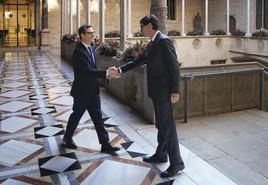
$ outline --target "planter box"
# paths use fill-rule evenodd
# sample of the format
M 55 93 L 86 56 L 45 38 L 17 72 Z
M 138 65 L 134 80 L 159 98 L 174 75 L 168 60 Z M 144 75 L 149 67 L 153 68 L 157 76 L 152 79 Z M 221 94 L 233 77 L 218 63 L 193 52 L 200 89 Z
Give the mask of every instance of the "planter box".
M 138 67 L 126 73 L 124 73 L 120 79 L 114 79 L 110 80 L 102 79 L 100 80 L 100 84 L 106 88 L 106 89 L 139 113 L 144 116 L 145 119 L 154 124 L 155 122 L 153 104 L 151 100 L 148 96 L 147 89 L 147 84 L 146 67 L 142 66 L 143 67 Z M 114 57 L 110 57 L 102 56 L 96 53 L 96 57 L 98 62 L 98 69 L 107 69 L 112 66 L 120 66 L 126 63 L 125 61 L 121 61 Z
M 66 60 L 72 63 L 72 60 L 73 52 L 76 47 L 76 45 L 67 43 L 66 41 L 61 41 L 61 57 Z

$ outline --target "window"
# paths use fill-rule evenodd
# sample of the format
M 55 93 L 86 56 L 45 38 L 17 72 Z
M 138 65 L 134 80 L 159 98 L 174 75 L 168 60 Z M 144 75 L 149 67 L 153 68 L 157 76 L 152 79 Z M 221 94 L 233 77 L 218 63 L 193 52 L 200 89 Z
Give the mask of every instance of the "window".
M 218 64 L 225 64 L 226 62 L 226 60 L 214 60 L 216 61 L 211 61 L 211 65 Z
M 256 0 L 256 29 L 260 29 L 263 28 L 268 29 L 268 0 Z
M 168 20 L 175 20 L 175 0 L 167 0 L 168 14 Z

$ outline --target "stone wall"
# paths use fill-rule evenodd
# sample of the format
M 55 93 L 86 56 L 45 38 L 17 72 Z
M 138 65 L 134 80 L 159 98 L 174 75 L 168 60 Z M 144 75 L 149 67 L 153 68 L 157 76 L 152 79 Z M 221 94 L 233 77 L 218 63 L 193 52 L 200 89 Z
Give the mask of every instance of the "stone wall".
M 196 77 L 188 81 L 188 89 L 187 93 L 188 97 L 187 110 L 187 118 L 190 118 L 229 112 L 254 108 L 259 108 L 260 104 L 260 72 L 248 72 L 248 73 L 213 75 L 202 77 Z M 105 87 L 106 89 L 139 113 L 152 123 L 155 123 L 153 106 L 151 101 L 147 94 L 146 66 L 141 66 L 123 74 L 121 79 L 114 79 L 110 81 L 106 80 L 100 80 L 101 85 Z M 250 64 L 246 63 L 244 64 L 233 64 L 217 66 L 208 66 L 192 68 L 190 70 L 194 71 L 195 75 L 207 73 L 216 73 L 228 71 L 241 71 L 249 69 L 260 70 L 262 66 L 257 63 Z M 185 81 L 181 80 L 180 86 L 181 90 L 180 101 L 175 104 L 174 115 L 176 120 L 184 120 L 185 116 L 185 99 L 186 95 L 185 86 Z M 104 57 L 97 54 L 98 65 L 98 69 L 106 69 L 111 66 L 119 66 L 125 63 L 124 61 L 120 61 L 114 57 Z M 267 92 L 267 76 L 265 76 L 264 91 L 264 111 L 268 107 Z M 189 68 L 181 68 L 181 74 L 185 74 L 189 72 Z
M 212 0 L 214 1 L 209 1 L 209 5 L 208 9 L 209 13 L 208 20 L 209 26 L 208 28 L 209 32 L 210 32 L 217 29 L 222 29 L 226 31 L 227 29 L 227 24 L 226 26 L 227 18 L 227 1 L 217 0 Z M 242 30 L 246 32 L 247 30 L 247 1 L 245 0 L 230 0 L 230 16 L 233 16 L 236 20 L 236 28 Z M 250 9 L 251 7 L 250 16 L 250 28 L 254 33 L 256 30 L 256 0 L 251 0 Z
M 179 62 L 180 62 L 182 67 L 193 66 L 210 65 L 212 61 L 225 60 L 227 64 L 228 63 L 232 63 L 229 56 L 230 42 L 230 37 L 228 36 L 211 36 L 207 37 L 203 36 L 188 36 L 184 37 L 170 37 L 174 44 L 178 58 Z

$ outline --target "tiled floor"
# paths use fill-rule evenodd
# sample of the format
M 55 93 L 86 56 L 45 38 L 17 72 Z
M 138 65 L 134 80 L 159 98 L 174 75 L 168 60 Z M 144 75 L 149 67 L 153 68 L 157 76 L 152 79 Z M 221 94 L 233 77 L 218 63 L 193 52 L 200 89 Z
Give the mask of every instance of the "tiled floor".
M 249 185 L 268 185 L 268 113 L 255 109 L 208 117 L 189 119 L 187 124 L 177 120 L 177 129 L 182 156 L 185 162 L 186 169 L 171 179 L 160 179 L 159 174 L 168 167 L 169 163 L 153 164 L 147 164 L 142 161 L 142 156 L 154 153 L 156 145 L 156 129 L 133 110 L 102 88 L 101 93 L 102 107 L 106 128 L 109 134 L 112 144 L 122 147 L 120 151 L 113 155 L 100 152 L 100 146 L 90 117 L 86 112 L 82 118 L 73 138 L 79 147 L 75 150 L 66 149 L 61 146 L 61 139 L 69 116 L 72 111 L 72 99 L 69 95 L 70 83 L 73 79 L 72 68 L 68 63 L 60 59 L 59 49 L 51 50 L 33 50 L 0 52 L 0 108 L 1 112 L 0 137 L 0 185 L 17 185 L 36 184 L 40 185 L 59 184 L 127 185 L 173 184 L 178 185 L 230 185 L 234 184 Z

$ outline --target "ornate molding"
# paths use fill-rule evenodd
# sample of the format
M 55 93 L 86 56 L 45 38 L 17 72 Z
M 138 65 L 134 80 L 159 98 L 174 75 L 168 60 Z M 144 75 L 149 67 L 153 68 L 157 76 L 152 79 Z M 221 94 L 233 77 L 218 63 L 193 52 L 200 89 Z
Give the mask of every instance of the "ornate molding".
M 223 45 L 223 40 L 221 38 L 217 38 L 219 39 L 216 39 L 215 44 L 217 48 L 221 48 Z
M 259 40 L 258 43 L 258 50 L 263 51 L 265 46 L 265 44 L 263 40 Z
M 194 49 L 198 50 L 201 46 L 201 40 L 199 39 L 195 39 L 192 44 L 194 48 Z
M 237 47 L 240 48 L 241 48 L 242 44 L 242 41 L 239 37 L 236 41 Z
M 154 14 L 158 19 L 159 23 L 159 27 L 160 31 L 164 34 L 167 34 L 167 7 L 151 7 L 151 14 Z

